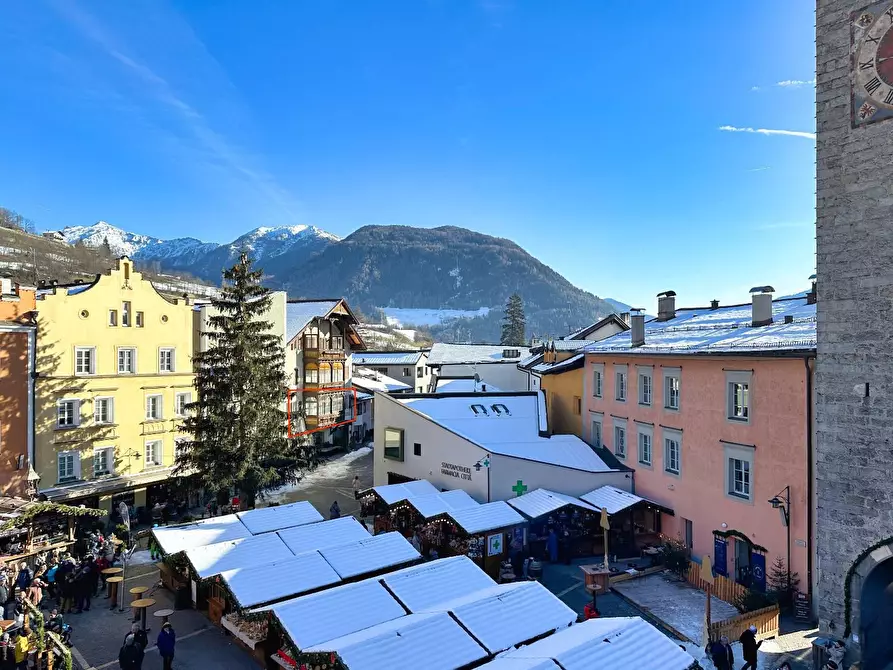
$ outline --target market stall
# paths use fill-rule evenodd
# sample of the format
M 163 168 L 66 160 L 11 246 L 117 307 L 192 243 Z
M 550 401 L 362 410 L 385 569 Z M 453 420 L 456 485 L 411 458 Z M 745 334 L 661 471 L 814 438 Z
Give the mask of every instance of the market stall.
M 399 566 L 401 567 L 418 561 L 422 558 L 418 551 L 398 532 L 381 534 L 346 544 L 319 549 L 319 553 L 343 580 L 380 573 Z
M 466 556 L 454 556 L 424 563 L 392 572 L 382 576 L 381 581 L 393 595 L 411 613 L 427 611 L 433 607 L 453 599 L 496 586 L 496 582 L 487 575 L 482 569 Z
M 107 514 L 104 510 L 68 505 L 45 501 L 32 501 L 14 497 L 0 497 L 0 561 L 11 563 L 27 560 L 40 553 L 67 550 L 76 541 L 76 531 L 79 521 L 93 521 Z
M 353 517 L 349 516 L 328 521 L 291 528 L 277 532 L 277 534 L 295 555 L 310 551 L 320 550 L 361 540 L 371 537 L 366 528 Z
M 541 559 L 549 559 L 550 536 L 553 532 L 555 536 L 552 542 L 559 561 L 569 561 L 577 557 L 592 555 L 602 548 L 601 533 L 599 528 L 600 510 L 592 504 L 570 496 L 540 488 L 507 501 L 514 508 L 523 514 L 530 521 L 525 544 L 526 549 L 525 554 Z
M 324 517 L 307 501 L 300 501 L 283 505 L 274 505 L 235 513 L 239 519 L 252 535 L 256 535 L 324 521 Z
M 410 498 L 434 495 L 441 491 L 426 480 L 413 480 L 404 483 L 376 486 L 360 493 L 361 517 L 374 517 L 374 532 L 393 530 L 389 511 L 392 507 Z
M 432 495 L 413 497 L 398 502 L 390 506 L 385 519 L 381 514 L 377 519 L 377 527 L 386 528 L 397 531 L 410 538 L 415 531 L 432 519 L 460 509 L 480 506 L 469 494 L 462 490 L 451 490 Z
M 611 554 L 620 558 L 629 558 L 641 556 L 644 551 L 661 544 L 661 514 L 675 515 L 673 510 L 646 498 L 622 490 L 612 486 L 603 486 L 579 497 L 596 508 L 606 510 L 610 518 L 609 549 Z M 596 553 L 604 553 L 603 542 L 596 536 L 595 543 Z

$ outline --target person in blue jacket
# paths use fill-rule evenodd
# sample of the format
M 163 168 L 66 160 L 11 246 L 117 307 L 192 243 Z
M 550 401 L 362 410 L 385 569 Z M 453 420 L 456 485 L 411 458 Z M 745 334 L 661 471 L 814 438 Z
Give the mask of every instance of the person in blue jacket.
M 556 563 L 558 559 L 558 538 L 554 529 L 555 528 L 550 528 L 546 544 L 547 551 L 549 555 L 549 562 Z
M 176 639 L 175 632 L 170 622 L 165 622 L 162 627 L 157 639 L 157 646 L 163 661 L 163 670 L 171 670 L 174 654 Z

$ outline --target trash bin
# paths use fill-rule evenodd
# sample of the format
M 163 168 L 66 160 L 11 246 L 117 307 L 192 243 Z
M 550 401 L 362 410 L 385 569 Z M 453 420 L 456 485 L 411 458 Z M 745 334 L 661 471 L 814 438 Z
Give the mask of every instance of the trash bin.
M 813 670 L 822 670 L 827 662 L 828 660 L 828 651 L 825 645 L 828 641 L 824 638 L 815 638 L 812 643 L 812 648 Z

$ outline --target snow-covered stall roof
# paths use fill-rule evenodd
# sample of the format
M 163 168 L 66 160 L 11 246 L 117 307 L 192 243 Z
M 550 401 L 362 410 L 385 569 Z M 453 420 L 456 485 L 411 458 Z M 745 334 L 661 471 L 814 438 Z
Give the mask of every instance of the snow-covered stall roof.
M 441 492 L 427 480 L 415 480 L 399 484 L 383 485 L 377 486 L 372 489 L 381 499 L 385 504 L 389 505 L 415 497 L 434 495 Z
M 408 352 L 370 352 L 354 353 L 352 358 L 354 365 L 364 366 L 413 365 L 418 364 L 420 358 L 424 352 L 421 350 Z
M 424 659 L 421 665 L 426 670 L 452 670 L 463 667 L 487 657 L 487 653 L 447 612 L 409 615 L 312 647 L 308 652 L 336 653 L 344 667 L 350 670 L 376 670 L 407 667 L 407 661 Z
M 238 517 L 249 530 L 254 535 L 322 521 L 323 517 L 307 500 L 284 505 L 264 507 L 237 513 Z
M 642 502 L 659 507 L 663 510 L 663 506 L 656 502 L 622 490 L 610 485 L 606 485 L 580 496 L 582 500 L 601 510 L 606 509 L 609 514 L 614 514 Z
M 510 505 L 531 519 L 535 519 L 552 513 L 566 506 L 570 505 L 593 512 L 597 512 L 601 509 L 577 498 L 563 494 L 539 488 L 520 496 L 506 501 Z
M 554 660 L 565 670 L 591 670 L 595 668 L 632 668 L 670 670 L 687 670 L 696 661 L 675 642 L 639 617 L 591 619 L 561 631 L 506 655 L 507 658 L 548 658 Z
M 420 559 L 422 555 L 398 532 L 394 531 L 366 538 L 352 543 L 321 549 L 320 553 L 323 557 L 343 579 L 374 572 Z
M 347 516 L 323 522 L 290 528 L 278 532 L 277 534 L 295 555 L 302 553 L 350 543 L 370 537 L 369 531 L 352 516 Z
M 286 307 L 286 317 L 285 322 L 286 342 L 290 342 L 297 335 L 316 317 L 324 317 L 339 304 L 340 300 L 320 300 L 318 301 L 309 301 L 287 302 Z
M 401 403 L 454 433 L 496 454 L 590 472 L 611 472 L 610 468 L 589 445 L 575 435 L 557 435 L 542 437 L 541 433 L 547 429 L 545 406 L 542 393 L 520 392 L 482 395 L 478 398 L 463 396 L 392 397 L 393 401 Z
M 221 542 L 250 538 L 251 534 L 235 513 L 177 525 L 153 528 L 152 532 L 161 547 L 166 554 L 174 554 L 193 548 Z
M 409 498 L 407 502 L 424 518 L 428 519 L 460 509 L 475 507 L 480 504 L 463 490 L 457 489 L 432 495 Z
M 495 586 L 495 582 L 467 556 L 455 556 L 425 563 L 400 570 L 384 575 L 381 580 L 401 603 L 411 612 L 420 612 L 455 598 Z
M 405 392 L 412 391 L 413 387 L 403 382 L 368 368 L 354 367 L 351 378 L 348 383 L 353 386 L 372 392 Z
M 451 511 L 448 516 L 461 528 L 468 534 L 476 534 L 488 531 L 519 525 L 526 522 L 525 518 L 503 501 L 496 501 L 472 507 Z
M 448 611 L 489 651 L 494 654 L 551 632 L 568 627 L 577 620 L 577 614 L 541 584 L 535 581 L 503 584 L 462 596 L 454 600 L 431 607 L 431 611 Z
M 562 670 L 555 662 L 550 659 L 522 658 L 501 656 L 479 667 L 479 670 Z
M 249 565 L 221 572 L 220 576 L 238 603 L 243 608 L 255 607 L 305 593 L 341 582 L 340 576 L 318 552 L 310 552 L 268 563 L 253 563 Z
M 289 558 L 294 555 L 279 536 L 274 533 L 251 536 L 251 537 L 192 548 L 186 551 L 186 556 L 195 571 L 202 580 L 226 571 L 256 564 L 260 561 L 267 563 Z
M 314 594 L 303 596 L 277 604 L 253 610 L 253 612 L 272 611 L 291 640 L 298 649 L 305 650 L 314 646 L 406 615 L 405 609 L 400 605 L 380 582 L 374 579 L 368 579 L 356 583 L 339 586 Z
M 665 321 L 650 320 L 645 323 L 645 341 L 643 345 L 631 347 L 631 331 L 617 334 L 586 346 L 586 353 L 622 353 L 640 355 L 667 354 L 694 354 L 749 353 L 812 350 L 816 350 L 816 303 L 809 304 L 806 297 L 775 299 L 772 304 L 773 323 L 765 326 L 752 326 L 752 304 L 736 305 L 714 309 L 708 307 L 677 309 L 675 318 Z M 786 317 L 790 317 L 791 323 L 785 323 Z
M 520 347 L 496 345 L 455 344 L 442 343 L 434 343 L 429 355 L 428 364 L 433 366 L 455 364 L 516 363 L 530 354 L 530 349 L 526 347 Z M 509 351 L 516 351 L 520 354 L 515 357 L 507 357 L 503 355 Z

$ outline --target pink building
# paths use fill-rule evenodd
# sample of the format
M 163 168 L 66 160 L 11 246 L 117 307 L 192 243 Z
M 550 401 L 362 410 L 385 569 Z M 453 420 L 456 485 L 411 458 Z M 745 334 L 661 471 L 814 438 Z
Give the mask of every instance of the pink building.
M 772 300 L 771 286 L 753 290 L 753 304 L 676 309 L 674 292 L 659 295 L 659 317 L 646 322 L 643 314 L 632 317 L 632 329 L 586 347 L 585 387 L 587 435 L 592 443 L 606 447 L 634 471 L 634 492 L 675 511 L 661 514 L 661 533 L 682 539 L 697 558 L 710 554 L 719 573 L 760 588 L 777 555 L 784 559 L 800 577 L 799 590 L 812 592 L 813 520 L 812 454 L 813 450 L 813 381 L 816 341 L 814 290 L 804 297 Z M 782 510 L 789 511 L 789 529 Z

